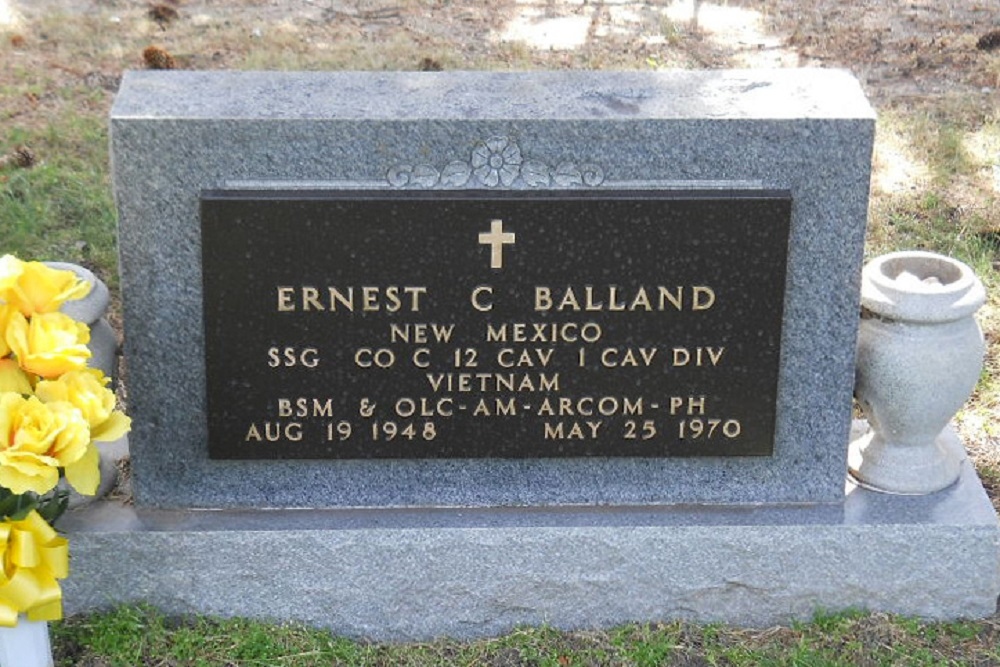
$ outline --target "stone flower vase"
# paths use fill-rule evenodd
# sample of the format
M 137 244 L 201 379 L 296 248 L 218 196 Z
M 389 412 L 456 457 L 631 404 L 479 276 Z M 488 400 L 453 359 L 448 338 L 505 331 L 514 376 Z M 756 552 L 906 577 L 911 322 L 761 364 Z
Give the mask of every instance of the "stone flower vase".
M 973 390 L 981 371 L 985 344 L 973 314 L 985 303 L 985 288 L 969 267 L 957 260 L 928 252 L 907 251 L 888 254 L 873 260 L 863 268 L 861 293 L 862 313 L 859 333 L 855 393 L 872 431 L 852 444 L 849 459 L 850 473 L 864 486 L 886 492 L 905 494 L 925 494 L 943 489 L 957 480 L 965 455 L 960 446 L 949 445 L 941 433 Z
M 53 667 L 53 660 L 47 622 L 38 621 L 30 621 L 22 615 L 17 624 L 12 628 L 0 627 L 0 667 Z
M 114 330 L 104 318 L 105 314 L 110 303 L 110 295 L 108 287 L 89 270 L 76 264 L 57 262 L 45 262 L 48 267 L 64 271 L 71 271 L 91 285 L 91 290 L 84 298 L 64 303 L 60 310 L 73 319 L 86 324 L 90 327 L 91 335 L 90 347 L 92 356 L 88 365 L 103 371 L 105 375 L 115 381 L 116 368 L 117 340 Z
M 84 298 L 64 303 L 60 310 L 68 316 L 89 326 L 91 335 L 89 346 L 92 356 L 88 363 L 90 367 L 99 369 L 115 383 L 118 345 L 116 334 L 104 316 L 110 303 L 109 287 L 89 270 L 76 264 L 59 262 L 45 262 L 47 266 L 55 269 L 72 271 L 80 278 L 92 284 L 91 290 Z M 117 463 L 128 451 L 128 436 L 124 435 L 120 440 L 113 442 L 99 442 L 101 480 L 95 496 L 82 496 L 62 481 L 61 486 L 70 490 L 70 507 L 76 507 L 107 495 L 117 482 Z

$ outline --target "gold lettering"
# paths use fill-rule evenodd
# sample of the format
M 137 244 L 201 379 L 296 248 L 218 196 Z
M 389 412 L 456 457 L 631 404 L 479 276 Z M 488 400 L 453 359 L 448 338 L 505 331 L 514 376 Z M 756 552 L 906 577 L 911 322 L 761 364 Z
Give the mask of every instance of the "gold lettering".
M 547 311 L 551 309 L 553 305 L 551 297 L 551 289 L 547 287 L 535 287 L 535 311 Z
M 303 311 L 332 312 L 344 311 L 353 312 L 357 309 L 366 312 L 375 312 L 383 309 L 388 312 L 398 312 L 404 310 L 419 312 L 421 307 L 421 298 L 427 294 L 427 288 L 420 286 L 392 286 L 383 287 L 365 286 L 357 289 L 350 287 L 326 286 L 324 291 L 314 286 L 276 286 L 277 303 L 275 308 L 279 312 L 293 312 L 299 309 Z
M 278 298 L 277 309 L 278 312 L 291 312 L 295 311 L 295 306 L 293 301 L 294 295 L 294 287 L 277 287 Z
M 669 400 L 669 411 L 671 415 L 683 414 L 690 415 L 705 415 L 705 396 L 671 396 Z
M 617 312 L 626 310 L 626 304 L 619 300 L 618 291 L 618 286 L 611 286 L 609 289 L 609 298 L 610 304 L 608 310 Z
M 672 362 L 673 367 L 685 366 L 692 364 L 697 367 L 706 366 L 710 366 L 714 367 L 718 365 L 725 351 L 726 347 L 703 347 L 699 346 L 694 348 L 678 347 L 674 347 L 672 351 L 673 355 Z
M 379 288 L 366 286 L 361 288 L 362 292 L 362 310 L 365 312 L 379 311 Z
M 646 289 L 644 287 L 640 287 L 630 307 L 630 310 L 636 310 L 640 309 L 647 311 L 653 311 Z
M 302 298 L 302 310 L 307 312 L 314 309 L 314 310 L 323 311 L 325 309 L 319 300 L 319 290 L 314 287 L 303 287 L 301 292 Z
M 331 311 L 336 311 L 338 303 L 347 310 L 353 312 L 354 308 L 354 287 L 347 288 L 347 292 L 346 296 L 340 289 L 332 286 L 328 288 L 328 292 Z
M 564 439 L 564 427 L 562 422 L 560 422 L 554 426 L 547 422 L 543 426 L 543 436 L 545 440 L 556 439 Z
M 392 323 L 394 324 L 390 324 L 390 342 L 403 342 L 407 343 L 411 342 L 410 338 L 412 325 L 408 324 L 403 325 L 399 325 Z M 420 343 L 424 343 L 427 341 L 417 338 L 412 342 Z
M 577 421 L 571 422 L 567 429 L 566 422 L 559 422 L 554 425 L 547 422 L 543 425 L 543 437 L 547 440 L 571 440 L 596 439 L 600 428 L 603 422 L 599 421 L 588 421 L 582 423 Z M 590 431 L 588 433 L 584 431 L 584 425 Z
M 300 397 L 295 399 L 283 398 L 277 399 L 277 412 L 279 417 L 333 417 L 333 401 L 330 397 L 325 399 Z
M 519 354 L 514 348 L 502 348 L 498 353 L 497 357 L 498 363 L 501 367 L 507 368 L 518 367 L 532 367 L 537 366 L 547 367 L 551 359 L 554 352 L 553 348 L 543 349 L 522 349 Z
M 677 286 L 674 293 L 671 293 L 665 286 L 659 286 L 659 302 L 660 310 L 665 310 L 665 304 L 670 303 L 674 309 L 678 311 L 682 310 L 683 304 L 683 287 Z
M 507 342 L 507 324 L 500 325 L 498 328 L 491 324 L 487 324 L 487 334 L 486 338 L 487 342 Z
M 496 390 L 499 392 L 510 392 L 514 391 L 515 384 L 514 381 L 514 374 L 510 374 L 506 376 L 499 374 L 495 376 L 496 386 Z
M 590 311 L 598 311 L 603 310 L 604 306 L 603 302 L 594 302 L 593 287 L 591 286 L 585 286 L 585 299 L 586 303 L 585 310 Z
M 425 344 L 432 341 L 437 342 L 449 342 L 453 333 L 455 325 L 440 325 L 435 323 L 427 324 L 423 323 L 415 324 L 398 324 L 392 323 L 390 327 L 390 342 Z
M 536 373 L 443 373 L 426 373 L 425 377 L 433 392 L 463 393 L 475 391 L 484 392 L 558 392 L 560 387 L 560 378 L 558 373 Z
M 644 399 L 640 397 L 636 398 L 609 396 L 597 397 L 586 396 L 577 398 L 563 397 L 556 399 L 545 397 L 536 412 L 536 416 L 558 416 L 562 417 L 591 416 L 596 412 L 603 416 L 623 415 L 632 416 L 641 416 L 644 412 Z
M 657 348 L 605 348 L 601 354 L 601 362 L 604 367 L 612 368 L 621 367 L 638 367 L 643 366 L 647 367 L 651 366 L 658 350 Z
M 294 442 L 300 441 L 303 436 L 303 427 L 301 422 L 263 422 L 263 434 L 256 424 L 252 423 L 248 429 L 245 441 L 250 442 L 277 442 L 283 439 Z
M 568 286 L 556 289 L 545 286 L 535 286 L 535 310 L 541 312 L 553 310 L 578 312 L 583 311 L 633 312 L 640 311 L 648 312 L 673 310 L 680 312 L 685 310 L 696 311 L 707 310 L 714 305 L 716 297 L 714 290 L 707 285 L 682 286 L 661 286 L 652 287 L 640 286 L 629 292 L 616 285 L 600 286 L 586 285 L 581 287 Z
M 497 325 L 487 323 L 486 336 L 486 342 L 514 343 L 531 342 L 551 343 L 562 342 L 576 342 L 580 340 L 591 343 L 598 341 L 602 335 L 602 329 L 597 323 L 589 322 L 581 324 L 573 322 L 559 323 L 551 323 L 541 322 L 527 323 L 520 322 Z
M 580 307 L 579 303 L 572 288 L 567 287 L 563 298 L 558 306 L 557 310 L 561 311 L 567 308 L 569 308 L 575 311 L 579 311 Z
M 484 294 L 492 296 L 492 287 L 483 285 L 477 287 L 472 291 L 471 298 L 471 303 L 475 309 L 481 312 L 487 312 L 492 310 L 493 306 L 492 302 L 482 303 L 479 297 Z
M 410 310 L 413 312 L 419 312 L 420 308 L 419 300 L 421 296 L 426 295 L 427 291 L 426 287 L 408 286 L 403 288 L 403 292 L 411 297 L 411 301 Z
M 497 398 L 493 399 L 492 409 L 487 399 L 482 398 L 477 401 L 476 408 L 472 411 L 474 416 L 516 416 L 517 412 L 517 405 L 515 399 L 503 399 Z
M 402 303 L 401 299 L 399 297 L 399 288 L 395 286 L 390 286 L 385 289 L 385 294 L 387 302 L 386 305 L 386 310 L 389 312 L 397 312 L 401 309 Z
M 713 306 L 716 298 L 714 290 L 707 286 L 695 286 L 693 289 L 693 299 L 692 310 L 707 310 Z

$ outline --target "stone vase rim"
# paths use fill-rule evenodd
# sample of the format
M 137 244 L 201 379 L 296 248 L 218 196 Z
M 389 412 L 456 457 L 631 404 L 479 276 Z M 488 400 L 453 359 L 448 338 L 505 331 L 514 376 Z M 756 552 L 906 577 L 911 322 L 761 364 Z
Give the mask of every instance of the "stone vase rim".
M 865 265 L 862 272 L 861 305 L 866 310 L 883 319 L 919 323 L 949 322 L 973 315 L 985 302 L 986 296 L 984 285 L 968 265 L 954 258 L 927 251 L 898 251 L 876 257 Z
M 64 303 L 60 309 L 61 312 L 79 321 L 89 325 L 94 325 L 106 312 L 110 304 L 110 294 L 109 289 L 105 283 L 86 267 L 72 262 L 56 261 L 44 261 L 44 265 L 57 270 L 71 271 L 91 285 L 91 290 L 82 298 Z

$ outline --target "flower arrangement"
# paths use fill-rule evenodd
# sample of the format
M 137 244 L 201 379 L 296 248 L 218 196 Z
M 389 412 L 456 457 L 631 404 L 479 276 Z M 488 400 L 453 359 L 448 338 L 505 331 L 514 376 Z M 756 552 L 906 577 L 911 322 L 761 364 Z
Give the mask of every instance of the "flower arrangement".
M 51 527 L 68 505 L 68 491 L 56 487 L 63 476 L 71 487 L 83 495 L 95 495 L 99 482 L 99 453 L 95 441 L 115 441 L 130 429 L 130 419 L 115 407 L 116 399 L 102 371 L 88 368 L 90 328 L 58 311 L 66 301 L 84 298 L 92 287 L 71 271 L 57 270 L 38 262 L 24 262 L 9 254 L 0 258 L 0 565 L 0 627 L 13 627 L 22 613 L 31 621 L 58 620 L 62 615 L 61 591 L 57 580 L 68 576 L 68 542 Z

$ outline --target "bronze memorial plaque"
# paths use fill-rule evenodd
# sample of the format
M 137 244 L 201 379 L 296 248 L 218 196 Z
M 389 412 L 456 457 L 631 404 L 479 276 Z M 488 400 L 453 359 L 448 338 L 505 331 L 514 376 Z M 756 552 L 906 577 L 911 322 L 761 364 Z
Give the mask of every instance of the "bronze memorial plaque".
M 215 459 L 368 458 L 768 456 L 773 452 L 791 199 L 787 192 L 751 190 L 667 191 L 604 191 L 545 192 L 207 191 L 201 197 L 209 455 Z

